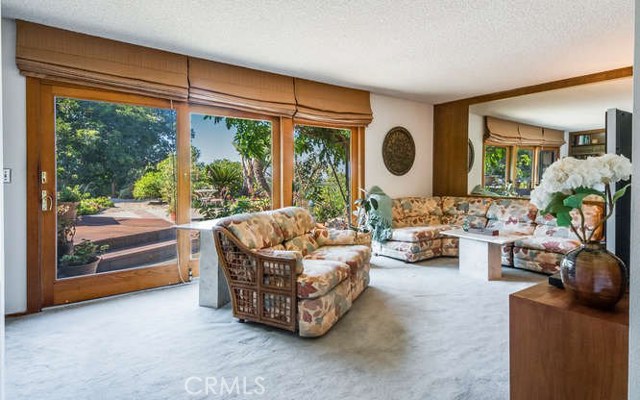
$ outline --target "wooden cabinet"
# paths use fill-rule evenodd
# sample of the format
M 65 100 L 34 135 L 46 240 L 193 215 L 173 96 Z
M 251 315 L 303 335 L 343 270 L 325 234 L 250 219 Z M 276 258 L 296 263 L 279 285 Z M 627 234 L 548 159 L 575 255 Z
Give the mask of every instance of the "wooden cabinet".
M 566 291 L 550 286 L 545 282 L 510 295 L 510 400 L 537 400 L 542 399 L 565 400 L 619 400 L 627 400 L 628 352 L 628 296 L 623 299 L 612 312 L 605 312 L 574 304 Z

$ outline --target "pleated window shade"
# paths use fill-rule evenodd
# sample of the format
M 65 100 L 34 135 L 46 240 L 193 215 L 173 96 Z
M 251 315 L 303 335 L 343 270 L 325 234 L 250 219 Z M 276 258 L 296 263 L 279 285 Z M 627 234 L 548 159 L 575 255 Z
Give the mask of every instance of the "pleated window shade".
M 485 136 L 485 141 L 491 144 L 510 146 L 531 146 L 560 147 L 565 143 L 563 131 L 552 129 L 539 127 L 500 119 L 492 117 L 486 117 L 486 124 L 487 130 Z
M 486 117 L 487 132 L 485 136 L 485 140 L 493 144 L 506 145 L 508 146 L 513 145 L 520 145 L 520 134 L 517 123 L 496 118 L 490 117 Z
M 273 115 L 292 117 L 296 111 L 293 78 L 252 69 L 189 57 L 189 101 L 195 103 L 262 113 Z
M 331 85 L 295 78 L 295 93 L 297 104 L 296 118 L 340 125 L 362 126 L 370 123 L 373 117 L 370 102 L 370 92 Z
M 529 125 L 519 124 L 518 128 L 520 135 L 520 145 L 525 146 L 540 146 L 544 144 L 543 137 L 543 128 Z
M 565 144 L 565 139 L 563 131 L 553 129 L 543 128 L 543 139 L 545 147 L 559 147 Z
M 23 21 L 17 21 L 16 64 L 23 75 L 101 88 L 118 90 L 126 92 L 176 100 L 186 100 L 188 96 L 187 57 L 180 55 L 135 45 L 59 29 Z

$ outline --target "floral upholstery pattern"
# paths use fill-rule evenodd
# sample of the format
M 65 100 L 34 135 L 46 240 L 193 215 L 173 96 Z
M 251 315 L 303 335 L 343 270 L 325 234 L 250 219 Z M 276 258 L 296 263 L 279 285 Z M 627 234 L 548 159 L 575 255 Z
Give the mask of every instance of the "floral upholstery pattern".
M 338 245 L 352 245 L 356 244 L 367 245 L 371 244 L 371 234 L 369 233 L 357 232 L 353 230 L 340 230 L 328 228 L 316 228 L 314 231 L 314 236 L 319 246 Z
M 339 230 L 317 226 L 308 210 L 296 206 L 278 210 L 236 215 L 220 219 L 216 225 L 228 229 L 219 236 L 224 249 L 232 249 L 231 235 L 252 252 L 280 260 L 295 260 L 297 283 L 293 292 L 288 279 L 265 271 L 271 264 L 274 272 L 286 267 L 282 263 L 266 261 L 262 264 L 263 274 L 259 281 L 263 287 L 289 289 L 289 294 L 266 294 L 261 313 L 267 313 L 275 320 L 287 314 L 285 298 L 298 306 L 296 327 L 300 336 L 313 337 L 323 335 L 349 310 L 353 301 L 368 287 L 370 278 L 371 234 L 347 230 Z M 233 289 L 234 315 L 240 318 L 247 318 L 257 312 L 257 292 L 252 288 L 237 287 Z M 255 274 L 260 269 L 256 258 L 247 255 L 246 249 L 224 251 L 225 268 L 230 268 L 229 264 L 244 266 Z M 257 280 L 252 276 L 242 284 L 253 285 Z M 234 309 L 239 306 L 239 316 Z
M 393 229 L 391 240 L 395 241 L 410 242 L 418 242 L 440 238 L 441 237 L 440 232 L 451 229 L 451 227 L 447 225 L 439 225 L 435 226 L 424 226 L 408 227 Z
M 561 254 L 565 254 L 580 246 L 580 242 L 576 239 L 556 237 L 549 238 L 543 237 L 536 236 L 532 237 L 529 237 L 519 240 L 514 243 L 515 247 L 539 250 Z
M 458 257 L 459 253 L 459 239 L 454 237 L 442 237 L 442 243 L 441 247 L 443 256 L 454 257 Z
M 564 255 L 543 250 L 539 250 L 517 247 L 513 247 L 513 265 L 517 268 L 546 273 L 551 274 L 558 272 Z
M 501 235 L 521 235 L 525 236 L 532 235 L 536 227 L 537 226 L 533 223 L 518 222 L 512 220 L 508 221 L 504 221 L 489 219 L 487 223 L 487 228 L 499 230 Z
M 440 205 L 440 197 L 403 197 L 405 198 L 394 199 L 392 205 L 392 219 L 394 228 L 425 225 L 436 225 L 441 224 L 442 212 Z
M 319 248 L 306 256 L 305 259 L 318 260 L 325 260 L 338 261 L 348 264 L 353 274 L 357 269 L 365 265 L 371 257 L 371 248 L 363 245 L 355 245 L 345 246 L 339 245 L 337 246 L 324 246 Z
M 290 240 L 296 237 L 311 231 L 315 225 L 315 221 L 309 212 L 303 208 L 299 207 L 288 207 L 272 211 L 271 214 L 282 232 L 283 240 Z
M 298 302 L 298 323 L 299 335 L 303 337 L 316 337 L 324 335 L 350 308 L 352 304 L 351 288 L 349 280 L 344 280 L 332 290 L 323 296 L 311 299 L 300 299 Z
M 294 237 L 290 240 L 285 241 L 283 244 L 286 250 L 293 250 L 298 251 L 304 256 L 311 252 L 315 250 L 319 247 L 314 235 L 309 233 Z
M 413 243 L 407 242 L 387 241 L 383 243 L 378 242 L 374 242 L 372 246 L 373 251 L 378 255 L 382 255 L 412 263 L 419 261 L 438 257 L 442 255 L 441 244 L 441 239 Z M 407 251 L 407 247 L 411 250 L 415 250 L 417 246 L 424 246 L 420 252 Z
M 347 264 L 339 262 L 320 260 L 304 260 L 304 272 L 297 277 L 297 284 L 298 286 L 297 295 L 299 299 L 310 299 L 319 297 L 325 295 L 341 282 L 349 277 L 350 270 Z
M 570 227 L 558 227 L 556 219 L 551 215 L 545 215 L 538 211 L 536 219 L 537 228 L 533 235 L 538 236 L 560 237 L 567 238 L 578 239 Z M 582 209 L 585 219 L 586 234 L 590 235 L 596 227 L 603 217 L 604 211 L 604 205 L 588 204 L 584 204 Z M 580 226 L 580 213 L 576 210 L 571 212 L 573 226 Z M 594 240 L 600 240 L 603 236 L 603 229 L 599 229 L 598 233 L 594 235 Z
M 487 212 L 486 217 L 490 220 L 497 220 L 514 224 L 518 222 L 527 223 L 534 223 L 537 214 L 537 210 L 534 205 L 530 204 L 529 200 L 509 199 L 494 199 Z
M 488 221 L 486 217 L 480 216 L 475 216 L 471 215 L 467 216 L 460 214 L 458 215 L 446 215 L 442 217 L 443 224 L 449 225 L 455 227 L 462 227 L 465 221 L 468 221 L 471 228 L 485 228 Z
M 280 227 L 269 212 L 261 213 L 239 214 L 224 218 L 218 221 L 218 225 L 224 227 L 230 231 L 242 244 L 251 249 L 259 249 L 273 246 L 280 244 L 284 241 L 283 233 Z
M 355 275 L 351 281 L 351 298 L 352 302 L 356 300 L 369 285 L 370 281 L 370 263 L 366 263 L 362 268 L 358 269 Z

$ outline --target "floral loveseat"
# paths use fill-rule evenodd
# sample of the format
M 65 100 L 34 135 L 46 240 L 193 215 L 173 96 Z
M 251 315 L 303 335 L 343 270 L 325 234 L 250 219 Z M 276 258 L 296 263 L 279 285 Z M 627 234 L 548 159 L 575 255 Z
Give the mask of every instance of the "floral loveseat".
M 353 301 L 368 287 L 371 252 L 371 236 L 349 230 L 335 230 L 317 226 L 309 212 L 296 206 L 278 210 L 230 216 L 219 220 L 214 228 L 214 235 L 219 256 L 230 290 L 234 315 L 242 321 L 247 320 L 258 322 L 298 332 L 300 336 L 311 337 L 323 335 L 349 310 Z
M 499 230 L 501 234 L 513 234 L 522 235 L 522 239 L 502 247 L 502 261 L 503 265 L 551 274 L 557 272 L 560 262 L 565 254 L 579 246 L 580 242 L 569 228 L 558 227 L 553 217 L 541 215 L 538 211 L 527 199 L 499 199 L 480 197 L 405 197 L 392 200 L 392 235 L 389 241 L 372 243 L 374 253 L 410 262 L 415 262 L 441 256 L 458 256 L 458 239 L 441 235 L 442 231 L 461 227 L 466 219 L 473 228 L 490 228 Z M 587 229 L 592 230 L 601 217 L 602 209 L 599 205 L 585 204 L 582 208 L 586 218 Z

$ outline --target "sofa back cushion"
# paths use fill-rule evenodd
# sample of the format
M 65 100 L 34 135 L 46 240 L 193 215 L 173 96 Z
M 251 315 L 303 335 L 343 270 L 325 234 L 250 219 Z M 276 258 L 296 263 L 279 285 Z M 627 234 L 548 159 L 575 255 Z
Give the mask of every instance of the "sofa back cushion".
M 298 251 L 304 256 L 305 256 L 317 249 L 319 245 L 313 233 L 305 233 L 305 234 L 298 236 L 284 242 L 283 244 L 285 249 L 288 250 Z
M 549 214 L 544 215 L 539 211 L 536 218 L 537 226 L 534 233 L 535 236 L 541 236 L 563 238 L 578 239 L 577 235 L 572 231 L 570 227 L 559 227 L 555 218 Z M 583 204 L 582 211 L 585 218 L 585 224 L 587 235 L 591 234 L 602 218 L 604 213 L 604 204 L 592 203 Z M 573 226 L 579 227 L 581 223 L 580 214 L 576 209 L 571 212 Z M 594 236 L 594 240 L 601 240 L 603 236 L 603 230 L 601 227 Z
M 274 219 L 271 212 L 260 212 L 254 213 L 238 214 L 223 218 L 217 222 L 217 225 L 224 227 L 230 231 L 241 243 L 250 249 L 262 249 L 268 247 L 272 247 L 282 243 L 284 240 L 284 236 L 279 224 Z
M 442 201 L 441 205 L 443 213 L 442 222 L 444 224 L 456 226 L 462 226 L 465 220 L 469 221 L 471 227 L 476 228 L 485 228 L 487 221 L 486 215 L 491 203 L 491 198 L 471 197 L 442 197 Z
M 294 238 L 311 232 L 315 226 L 315 222 L 309 211 L 300 207 L 287 207 L 277 210 L 271 211 L 272 216 L 282 232 L 284 239 L 283 241 L 288 241 Z
M 437 225 L 441 224 L 442 216 L 442 211 L 440 205 L 441 199 L 438 197 L 405 197 L 394 199 L 392 205 L 392 227 L 397 228 L 413 226 L 420 226 Z
M 487 228 L 499 230 L 501 234 L 507 235 L 512 234 L 533 235 L 536 226 L 535 221 L 537 213 L 537 208 L 526 199 L 493 199 L 487 213 L 488 222 L 487 223 Z

